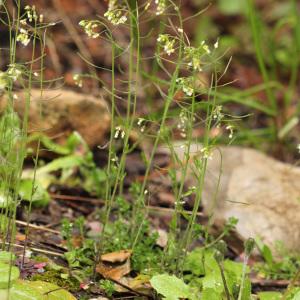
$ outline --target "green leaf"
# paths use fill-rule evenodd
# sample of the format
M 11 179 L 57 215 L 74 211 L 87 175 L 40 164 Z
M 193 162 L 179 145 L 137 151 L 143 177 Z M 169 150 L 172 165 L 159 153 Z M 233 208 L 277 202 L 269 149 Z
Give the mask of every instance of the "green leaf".
M 245 0 L 219 0 L 218 2 L 218 6 L 221 12 L 226 15 L 232 15 L 239 14 L 243 13 L 245 6 L 246 3 Z
M 274 260 L 271 249 L 258 238 L 255 239 L 258 248 L 267 264 L 270 266 L 272 266 L 274 264 Z
M 29 144 L 35 141 L 41 140 L 40 141 L 43 145 L 46 148 L 52 152 L 62 155 L 66 155 L 71 154 L 71 150 L 67 147 L 56 143 L 51 139 L 47 136 L 43 134 L 37 133 L 36 133 L 32 135 L 27 139 L 27 144 Z
M 8 290 L 0 290 L 0 299 L 3 300 L 77 300 L 74 296 L 67 291 L 53 284 L 47 282 L 39 281 L 28 281 L 18 280 L 11 288 L 8 294 Z
M 64 157 L 58 158 L 54 160 L 46 165 L 42 167 L 37 170 L 37 175 L 57 171 L 63 169 L 67 169 L 71 168 L 78 167 L 84 162 L 84 158 L 77 155 L 70 155 Z
M 20 273 L 18 268 L 14 266 L 12 266 L 8 265 L 10 264 L 0 263 L 0 289 L 5 289 L 9 287 L 15 281 L 19 278 Z
M 215 290 L 218 294 L 222 294 L 224 290 L 224 288 L 222 278 L 220 272 L 212 272 L 208 274 L 203 278 L 203 290 L 207 289 L 211 289 Z
M 10 262 L 15 260 L 16 258 L 16 257 L 12 252 L 4 251 L 0 251 L 0 263 L 4 263 L 9 264 Z
M 294 296 L 292 299 L 293 300 L 300 300 L 300 291 L 298 291 Z
M 205 274 L 204 257 L 204 251 L 202 248 L 198 248 L 188 254 L 184 262 L 183 269 L 183 271 L 187 272 L 191 272 L 192 274 L 196 276 L 200 276 Z
M 217 291 L 211 288 L 208 288 L 204 289 L 201 295 L 202 295 L 201 300 L 222 300 L 222 294 L 217 292 Z
M 258 292 L 259 300 L 280 300 L 282 296 L 282 294 L 278 292 L 260 292 L 259 294 Z
M 10 206 L 11 205 L 13 200 L 12 199 L 11 195 L 6 192 L 3 192 L 1 188 L 0 191 L 0 208 L 6 208 Z
M 33 187 L 33 180 L 31 179 L 24 179 L 20 181 L 19 193 L 20 197 L 24 200 L 28 201 L 32 201 L 36 206 L 40 206 L 41 207 L 46 206 L 49 202 L 50 201 L 50 197 L 46 189 L 42 186 L 38 180 L 35 180 L 34 185 Z
M 150 281 L 150 282 L 152 286 L 159 294 L 163 295 L 165 300 L 178 300 L 181 298 L 185 298 L 192 299 L 191 296 L 192 298 L 191 292 L 189 286 L 184 283 L 182 279 L 180 279 L 173 275 L 172 276 L 167 274 L 160 274 L 162 275 L 157 275 L 152 277 Z

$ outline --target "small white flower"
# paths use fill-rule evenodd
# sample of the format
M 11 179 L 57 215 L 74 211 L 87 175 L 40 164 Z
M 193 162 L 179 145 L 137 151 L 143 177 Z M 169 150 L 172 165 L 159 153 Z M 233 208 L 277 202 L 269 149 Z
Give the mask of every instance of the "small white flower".
M 22 72 L 15 64 L 11 64 L 8 69 L 7 72 L 8 77 L 12 79 L 14 81 L 16 81 L 18 78 L 22 73 Z
M 144 120 L 143 118 L 139 118 L 137 124 L 139 126 L 141 126 Z
M 177 29 L 179 33 L 183 33 L 184 32 L 182 28 L 179 28 Z
M 91 20 L 81 20 L 79 23 L 80 26 L 83 27 L 83 28 L 85 32 L 88 36 L 88 37 L 93 38 L 97 38 L 101 35 L 99 33 L 94 31 L 97 27 L 98 29 L 98 25 L 97 21 Z
M 155 0 L 155 4 L 157 4 L 156 16 L 157 15 L 161 15 L 165 12 L 167 4 L 166 6 L 166 0 Z
M 212 152 L 210 148 L 205 147 L 200 150 L 200 151 L 202 154 L 204 159 L 208 159 L 211 160 L 212 158 Z
M 36 72 L 35 72 L 32 74 L 36 77 L 38 77 L 40 75 Z
M 20 22 L 20 24 L 26 26 L 27 24 L 27 20 L 25 19 L 21 19 Z
M 214 47 L 216 50 L 219 46 L 219 40 L 218 38 L 214 45 Z
M 104 15 L 108 20 L 109 21 L 115 26 L 126 23 L 127 19 L 127 17 L 124 13 L 124 15 L 122 15 L 122 11 L 121 9 L 113 8 L 114 9 L 109 9 Z
M 82 88 L 83 84 L 83 82 L 82 78 L 80 74 L 75 74 L 73 75 L 73 79 L 75 83 L 75 85 L 76 85 L 81 88 Z
M 117 126 L 115 129 L 115 131 L 114 138 L 117 139 L 119 138 L 119 135 L 123 140 L 125 136 L 125 131 L 120 127 L 122 126 Z
M 16 94 L 14 94 L 13 97 L 14 100 L 17 100 L 18 99 L 18 95 Z
M 233 138 L 234 128 L 232 125 L 227 125 L 226 128 L 227 131 L 228 129 L 229 133 L 229 138 L 232 139 Z
M 171 54 L 175 52 L 174 46 L 175 44 L 175 39 L 171 38 L 166 34 L 160 34 L 157 39 L 157 42 L 159 42 L 163 48 L 166 53 L 166 54 L 170 56 Z
M 224 115 L 222 112 L 222 107 L 223 109 L 222 105 L 217 105 L 214 110 L 212 114 L 213 115 L 213 119 L 219 121 L 221 121 L 223 119 Z
M 149 0 L 145 6 L 144 10 L 147 11 L 149 8 L 151 4 L 151 0 L 150 2 Z
M 25 47 L 26 46 L 29 44 L 30 40 L 29 32 L 26 30 L 22 28 L 20 28 L 20 30 L 19 34 L 18 34 L 16 39 L 17 41 L 22 43 Z
M 34 20 L 37 21 L 38 18 L 35 7 L 33 4 L 31 8 L 28 4 L 25 8 L 26 13 L 28 21 L 31 22 Z
M 298 152 L 300 153 L 300 144 L 298 144 L 297 147 Z

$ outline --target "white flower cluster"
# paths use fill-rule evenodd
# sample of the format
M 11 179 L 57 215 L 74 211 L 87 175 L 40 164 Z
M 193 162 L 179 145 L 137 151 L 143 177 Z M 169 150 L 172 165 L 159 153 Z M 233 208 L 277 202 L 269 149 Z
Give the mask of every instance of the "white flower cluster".
M 15 64 L 10 64 L 8 69 L 7 72 L 8 77 L 12 79 L 14 81 L 16 81 L 22 73 L 22 72 L 19 67 Z
M 115 26 L 126 23 L 127 19 L 127 17 L 124 13 L 123 15 L 123 10 L 120 8 L 119 8 L 116 0 L 110 0 L 109 3 L 107 12 L 103 15 Z
M 156 14 L 157 15 L 161 15 L 165 12 L 167 5 L 166 0 L 155 0 L 155 4 L 157 5 Z
M 232 139 L 233 137 L 234 131 L 234 127 L 231 125 L 227 125 L 226 128 L 227 131 L 228 129 L 229 133 L 229 138 Z
M 17 36 L 16 40 L 22 44 L 26 47 L 30 42 L 30 36 L 28 31 L 23 28 L 20 28 L 20 30 Z
M 183 91 L 186 95 L 191 97 L 192 96 L 194 92 L 193 83 L 193 79 L 192 77 L 188 77 L 184 78 L 185 77 L 179 77 L 181 78 L 177 78 L 176 83 L 181 87 Z
M 73 79 L 75 83 L 75 85 L 76 85 L 81 88 L 82 88 L 83 84 L 82 77 L 80 74 L 75 74 L 73 75 Z
M 99 33 L 94 31 L 99 26 L 97 22 L 98 21 L 90 20 L 81 20 L 79 23 L 80 26 L 83 27 L 83 28 L 85 32 L 88 36 L 88 37 L 93 38 L 97 38 L 101 35 Z
M 222 107 L 223 109 L 222 105 L 217 105 L 214 109 L 212 115 L 214 120 L 218 121 L 219 122 L 223 119 L 224 115 L 222 111 Z
M 125 131 L 123 130 L 121 126 L 117 126 L 115 129 L 115 131 L 114 138 L 117 139 L 119 138 L 119 135 L 123 140 L 125 136 Z
M 30 22 L 36 21 L 34 22 L 40 21 L 38 22 L 43 23 L 44 19 L 43 13 L 38 16 L 38 15 L 36 11 L 35 5 L 29 6 L 28 4 L 25 8 L 25 14 L 26 14 L 25 18 L 20 20 L 20 23 L 24 26 L 25 26 L 27 25 L 27 21 Z
M 188 66 L 192 68 L 193 70 L 201 72 L 202 70 L 201 66 L 202 62 L 202 59 L 203 55 L 212 53 L 205 41 L 202 41 L 201 45 L 200 46 L 196 48 L 194 47 L 188 46 L 184 48 L 185 58 L 186 61 L 188 61 Z
M 175 47 L 175 39 L 171 38 L 169 35 L 165 34 L 160 34 L 158 38 L 157 37 L 157 42 L 164 48 L 164 52 L 166 52 L 166 54 L 170 56 L 171 54 L 175 52 L 174 45 Z
M 180 130 L 181 134 L 180 132 L 181 137 L 185 138 L 186 136 L 186 130 L 188 122 L 188 118 L 187 114 L 185 110 L 181 110 L 180 114 L 179 115 L 179 121 L 177 125 L 177 128 Z
M 140 127 L 140 131 L 143 133 L 145 130 L 145 124 L 144 124 L 146 120 L 143 118 L 138 118 L 138 122 L 137 123 L 138 127 Z
M 0 91 L 4 90 L 8 85 L 10 81 L 14 82 L 19 78 L 22 73 L 20 67 L 15 64 L 10 64 L 8 68 L 5 72 L 1 72 L 0 70 Z
M 212 149 L 208 147 L 205 147 L 200 150 L 200 151 L 202 154 L 204 159 L 208 159 L 211 160 L 212 158 Z
M 35 21 L 39 20 L 37 15 L 35 5 L 30 6 L 28 5 L 24 7 L 26 8 L 25 9 L 28 21 L 31 22 L 34 20 Z

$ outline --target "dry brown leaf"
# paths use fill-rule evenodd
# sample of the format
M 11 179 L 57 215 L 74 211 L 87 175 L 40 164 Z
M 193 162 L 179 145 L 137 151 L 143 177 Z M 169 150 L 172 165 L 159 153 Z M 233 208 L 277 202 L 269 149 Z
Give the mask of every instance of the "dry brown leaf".
M 129 258 L 126 262 L 120 265 L 114 265 L 103 263 L 98 264 L 95 270 L 105 278 L 108 278 L 113 279 L 119 281 L 120 279 L 131 271 L 130 262 Z
M 132 251 L 130 250 L 120 250 L 122 251 L 113 252 L 105 254 L 104 253 L 101 257 L 101 261 L 106 262 L 115 263 L 119 262 L 123 262 L 129 258 L 131 257 Z

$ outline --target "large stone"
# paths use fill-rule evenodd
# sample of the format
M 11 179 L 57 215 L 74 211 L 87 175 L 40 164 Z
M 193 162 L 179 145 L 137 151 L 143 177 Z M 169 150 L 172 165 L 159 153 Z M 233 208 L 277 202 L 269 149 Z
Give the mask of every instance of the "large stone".
M 42 132 L 52 138 L 59 143 L 63 143 L 73 130 L 79 132 L 91 148 L 97 145 L 101 145 L 110 126 L 110 115 L 106 104 L 102 97 L 96 97 L 64 89 L 54 90 L 45 90 L 41 99 L 40 91 L 32 88 L 30 101 L 28 131 L 31 132 Z M 18 99 L 14 100 L 14 105 L 15 111 L 19 114 L 20 118 L 24 118 L 25 106 L 25 92 L 17 93 Z M 2 100 L 1 106 L 3 110 L 6 100 Z
M 238 218 L 237 232 L 244 238 L 260 236 L 265 243 L 274 248 L 276 241 L 281 241 L 286 249 L 300 251 L 300 168 L 276 160 L 264 154 L 252 149 L 231 146 L 214 149 L 212 153 L 212 158 L 208 161 L 208 165 L 203 193 L 203 202 L 204 210 L 208 215 L 213 212 L 213 217 L 218 224 L 223 223 L 231 216 Z M 192 160 L 201 154 L 201 145 L 197 144 L 193 144 L 191 148 L 191 161 L 190 166 L 193 166 Z M 187 184 L 198 186 L 197 180 L 190 169 L 187 180 Z M 175 147 L 177 153 L 182 160 L 184 158 L 183 149 L 177 144 Z M 218 188 L 218 193 L 214 202 L 214 196 Z M 221 178 L 218 186 L 218 180 L 221 171 Z

